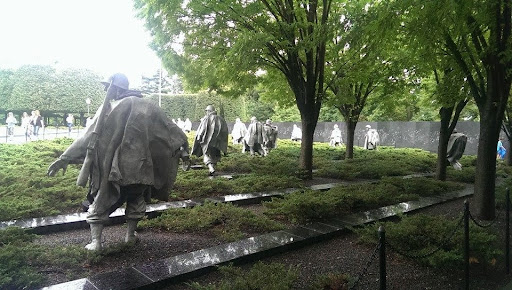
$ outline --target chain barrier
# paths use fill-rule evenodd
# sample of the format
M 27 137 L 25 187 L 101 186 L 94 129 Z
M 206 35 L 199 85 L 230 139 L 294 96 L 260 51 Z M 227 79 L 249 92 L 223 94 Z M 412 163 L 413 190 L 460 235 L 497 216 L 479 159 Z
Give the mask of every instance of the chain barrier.
M 362 277 L 364 277 L 370 266 L 377 256 L 381 247 L 381 245 L 382 244 L 378 243 L 369 259 L 364 267 L 351 286 L 349 284 L 349 288 L 347 289 L 355 289 L 360 281 Z
M 501 214 L 505 211 L 501 210 L 500 210 L 496 216 L 493 221 L 489 222 L 489 224 L 482 224 L 475 219 L 471 213 L 471 211 L 468 211 L 470 219 L 474 222 L 475 225 L 482 228 L 486 228 L 491 226 L 497 222 L 501 216 Z
M 392 250 L 396 252 L 401 255 L 411 259 L 420 259 L 425 258 L 434 254 L 440 250 L 447 244 L 447 242 L 451 240 L 457 231 L 462 225 L 463 224 L 464 216 L 462 215 L 459 219 L 459 220 L 456 226 L 452 231 L 449 236 L 445 236 L 442 240 L 440 245 L 436 248 L 427 253 L 419 255 L 414 255 L 406 253 L 400 250 L 392 245 L 388 242 L 386 242 L 386 245 Z

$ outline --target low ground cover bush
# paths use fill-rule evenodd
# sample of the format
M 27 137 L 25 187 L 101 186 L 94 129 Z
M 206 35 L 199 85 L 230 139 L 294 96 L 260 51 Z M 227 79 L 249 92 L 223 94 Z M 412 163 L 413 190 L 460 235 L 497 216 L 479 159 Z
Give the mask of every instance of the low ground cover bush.
M 178 175 L 171 194 L 172 198 L 179 200 L 203 197 L 208 197 L 235 194 L 264 191 L 268 191 L 278 189 L 294 187 L 302 187 L 301 180 L 294 176 L 274 174 L 262 174 L 250 173 L 243 175 L 237 175 L 231 180 L 224 178 L 215 178 L 211 179 L 206 177 L 207 175 L 206 171 L 200 170 L 191 170 L 193 171 L 181 172 Z
M 59 174 L 53 178 L 47 178 L 46 173 L 48 167 L 64 150 L 73 141 L 67 137 L 50 141 L 40 141 L 32 142 L 22 145 L 0 144 L 0 159 L 2 163 L 0 170 L 0 209 L 0 220 L 6 220 L 27 217 L 35 217 L 47 215 L 53 215 L 65 212 L 71 212 L 79 209 L 79 203 L 86 193 L 86 189 L 76 186 L 76 178 L 78 174 L 78 166 L 70 165 L 66 175 Z
M 354 158 L 347 160 L 343 159 L 331 160 L 329 166 L 324 166 L 320 168 L 317 174 L 319 176 L 344 179 L 378 179 L 387 176 L 401 176 L 416 173 L 424 173 L 435 172 L 436 160 L 436 155 L 427 151 L 419 149 L 403 148 L 397 148 L 382 146 L 377 150 L 364 150 L 358 147 L 354 148 Z
M 75 279 L 86 272 L 83 268 L 83 264 L 89 259 L 91 254 L 81 246 L 51 247 L 37 244 L 37 235 L 30 234 L 23 230 L 15 227 L 11 227 L 0 231 L 0 289 L 19 289 L 36 288 L 42 286 L 45 282 L 47 278 L 45 272 L 40 272 L 39 269 L 46 269 L 50 272 L 55 268 L 71 279 Z
M 344 186 L 338 186 L 325 192 L 319 192 L 310 190 L 302 191 L 298 191 L 287 195 L 283 198 L 273 198 L 272 201 L 263 203 L 267 210 L 266 214 L 276 217 L 285 218 L 294 223 L 302 223 L 310 221 L 322 219 L 383 206 L 394 204 L 405 201 L 416 200 L 421 196 L 431 196 L 461 189 L 463 185 L 452 182 L 444 182 L 428 178 L 409 178 L 387 177 L 376 183 L 363 183 Z
M 180 208 L 167 210 L 156 218 L 148 220 L 143 220 L 138 225 L 143 228 L 152 228 L 176 232 L 199 232 L 210 231 L 218 237 L 227 241 L 234 241 L 245 237 L 249 234 L 273 231 L 283 229 L 283 225 L 262 215 L 258 215 L 246 209 L 235 206 L 231 204 L 215 203 L 208 202 L 201 206 L 197 206 L 191 209 Z
M 223 278 L 218 282 L 206 285 L 196 282 L 188 284 L 192 289 L 201 290 L 216 290 L 220 289 L 224 290 L 257 289 L 265 290 L 284 289 L 295 289 L 294 284 L 298 277 L 298 268 L 286 268 L 285 265 L 278 263 L 269 263 L 257 262 L 250 268 L 246 270 L 232 265 L 217 267 Z M 349 289 L 349 285 L 353 280 L 348 274 L 330 273 L 319 275 L 313 277 L 313 282 L 306 288 L 312 290 L 337 289 Z
M 75 185 L 80 165 L 70 165 L 65 175 L 59 174 L 51 178 L 46 176 L 47 167 L 74 141 L 70 137 L 52 140 L 31 142 L 22 145 L 0 144 L 0 158 L 3 162 L 0 172 L 0 220 L 47 216 L 81 211 L 80 203 L 85 197 L 87 189 Z M 286 140 L 280 140 L 277 148 L 270 152 L 269 157 L 252 157 L 247 153 L 241 154 L 241 145 L 229 145 L 228 153 L 217 166 L 219 171 L 238 174 L 231 180 L 220 178 L 208 178 L 207 170 L 179 171 L 174 188 L 171 192 L 171 197 L 175 200 L 273 190 L 285 188 L 303 188 L 298 163 L 300 152 L 300 144 Z M 432 172 L 435 167 L 435 154 L 417 149 L 382 147 L 377 151 L 368 151 L 355 147 L 354 160 L 344 160 L 344 147 L 331 148 L 327 144 L 315 142 L 313 163 L 315 170 L 314 177 L 330 177 L 347 180 L 360 179 L 378 179 L 388 176 L 404 175 L 421 172 Z M 462 160 L 464 169 L 461 173 L 449 169 L 449 179 L 467 181 L 474 177 L 473 159 L 465 156 Z M 194 162 L 202 165 L 202 159 L 192 156 Z M 193 132 L 187 135 L 192 146 Z
M 252 268 L 247 271 L 243 271 L 240 267 L 226 266 L 222 266 L 218 268 L 224 279 L 216 285 L 202 285 L 196 282 L 189 285 L 192 289 L 201 290 L 228 290 L 259 289 L 263 290 L 278 289 L 292 289 L 293 283 L 297 278 L 298 274 L 297 269 L 287 269 L 283 264 L 275 263 L 266 264 L 258 261 Z
M 419 215 L 405 216 L 398 222 L 380 222 L 355 230 L 360 237 L 360 241 L 367 243 L 376 244 L 378 240 L 378 236 L 377 231 L 380 226 L 384 226 L 386 233 L 386 242 L 402 252 L 411 256 L 419 256 L 418 261 L 423 264 L 429 266 L 442 269 L 461 269 L 464 261 L 463 258 L 464 254 L 463 247 L 464 236 L 462 224 L 460 218 L 456 220 L 449 220 L 441 216 L 432 216 L 420 214 Z M 493 266 L 497 258 L 503 255 L 497 246 L 497 235 L 487 228 L 483 229 L 471 223 L 470 226 L 470 260 L 475 263 L 480 263 Z

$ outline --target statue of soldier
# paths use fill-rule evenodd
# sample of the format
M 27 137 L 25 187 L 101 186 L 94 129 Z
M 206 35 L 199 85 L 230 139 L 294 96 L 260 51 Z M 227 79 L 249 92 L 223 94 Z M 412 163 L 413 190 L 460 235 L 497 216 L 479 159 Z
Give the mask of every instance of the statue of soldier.
M 197 130 L 193 146 L 192 153 L 198 157 L 204 156 L 203 159 L 209 170 L 209 175 L 213 176 L 216 170 L 215 169 L 216 164 L 221 160 L 221 153 L 227 154 L 228 134 L 228 128 L 224 119 L 220 116 L 218 116 L 213 105 L 208 105 L 205 110 L 206 115 L 202 118 Z
M 462 133 L 458 133 L 456 129 L 454 129 L 449 139 L 447 146 L 447 158 L 448 162 L 452 165 L 455 170 L 462 170 L 462 166 L 459 161 L 463 154 L 467 143 L 467 136 Z
M 265 156 L 273 149 L 277 147 L 277 141 L 278 127 L 272 124 L 272 121 L 268 118 L 265 123 L 264 125 L 263 123 L 263 148 L 265 152 Z
M 125 75 L 118 73 L 110 77 L 107 82 L 102 82 L 105 86 L 106 96 L 103 104 L 98 110 L 86 132 L 69 146 L 58 159 L 49 166 L 48 175 L 53 176 L 62 168 L 64 173 L 69 163 L 83 163 L 76 185 L 85 186 L 89 180 L 88 198 L 91 203 L 88 209 L 86 221 L 90 224 L 92 240 L 85 248 L 89 250 L 102 250 L 101 237 L 104 226 L 110 214 L 126 202 L 125 216 L 127 224 L 126 243 L 138 241 L 135 231 L 139 220 L 145 215 L 146 203 L 151 197 L 167 201 L 170 189 L 176 178 L 179 159 L 188 160 L 188 144 L 186 136 L 175 124 L 170 121 L 162 110 L 150 101 L 142 99 L 140 92 L 129 90 L 129 82 Z
M 254 156 L 255 152 L 257 152 L 262 156 L 266 156 L 263 147 L 263 129 L 262 124 L 258 121 L 256 117 L 253 116 L 249 125 L 247 129 L 247 132 L 244 138 L 244 144 L 243 148 L 242 153 L 245 153 L 248 149 L 250 152 L 250 156 Z

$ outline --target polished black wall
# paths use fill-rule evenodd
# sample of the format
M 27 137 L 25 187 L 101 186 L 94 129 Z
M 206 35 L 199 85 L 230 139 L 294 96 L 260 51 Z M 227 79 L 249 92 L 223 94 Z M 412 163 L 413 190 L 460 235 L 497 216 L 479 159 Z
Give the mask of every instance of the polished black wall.
M 377 130 L 380 136 L 380 144 L 386 146 L 393 146 L 399 148 L 420 148 L 432 152 L 437 152 L 440 122 L 360 122 L 356 125 L 354 146 L 363 146 L 366 125 L 370 125 Z M 456 127 L 457 131 L 466 134 L 468 138 L 465 155 L 476 155 L 478 142 L 479 130 L 479 122 L 467 121 L 459 121 Z M 314 136 L 314 141 L 319 142 L 328 142 L 334 124 L 337 124 L 342 132 L 343 142 L 346 143 L 346 126 L 344 122 L 318 122 Z M 291 134 L 294 123 L 301 128 L 301 122 L 274 122 L 274 125 L 278 126 L 278 138 L 283 139 L 289 139 Z M 508 152 L 510 147 L 505 138 L 504 144 Z M 232 131 L 233 123 L 228 123 L 229 130 Z M 198 123 L 194 123 L 193 129 L 197 129 Z M 502 136 L 505 136 L 502 131 Z

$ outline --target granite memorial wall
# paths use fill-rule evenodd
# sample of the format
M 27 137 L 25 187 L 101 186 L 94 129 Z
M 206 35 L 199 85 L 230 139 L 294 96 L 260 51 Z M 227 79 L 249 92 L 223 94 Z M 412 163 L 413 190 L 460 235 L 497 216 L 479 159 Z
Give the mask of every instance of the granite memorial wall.
M 437 152 L 439 134 L 440 122 L 358 122 L 355 130 L 354 143 L 355 146 L 363 146 L 366 125 L 370 125 L 377 130 L 380 136 L 380 144 L 384 146 L 392 146 L 398 148 L 418 148 L 433 152 Z M 476 155 L 478 142 L 479 130 L 479 122 L 467 121 L 459 121 L 456 127 L 457 131 L 466 134 L 468 138 L 465 155 Z M 319 142 L 329 142 L 329 138 L 334 125 L 337 124 L 342 132 L 343 142 L 346 143 L 346 138 L 347 130 L 344 122 L 318 122 L 314 136 L 314 141 Z M 290 139 L 293 126 L 295 124 L 302 127 L 300 122 L 274 122 L 273 124 L 277 126 L 279 131 L 278 136 L 279 139 Z M 503 132 L 500 135 L 504 137 L 504 146 L 509 150 L 509 145 Z M 234 122 L 228 122 L 229 132 L 231 132 Z M 199 123 L 195 122 L 193 125 L 193 130 L 197 129 Z

